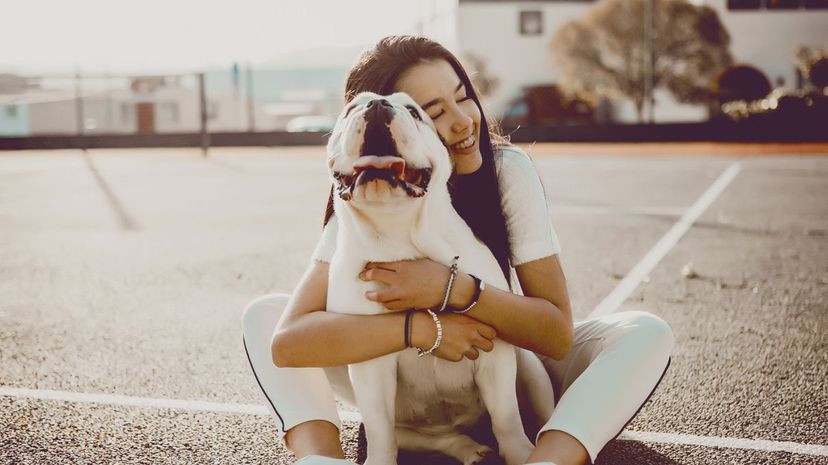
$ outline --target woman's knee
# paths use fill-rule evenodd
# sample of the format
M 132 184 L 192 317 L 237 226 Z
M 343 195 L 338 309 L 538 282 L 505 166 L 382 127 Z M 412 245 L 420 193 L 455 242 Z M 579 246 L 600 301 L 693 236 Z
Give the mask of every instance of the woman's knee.
M 278 321 L 288 302 L 291 296 L 290 294 L 275 293 L 277 294 L 268 294 L 257 298 L 248 303 L 243 310 L 242 320 L 244 332 L 266 325 L 270 326 L 269 330 L 273 329 L 273 325 Z
M 672 350 L 674 343 L 674 335 L 671 326 L 661 318 L 651 313 L 643 311 L 628 311 L 626 324 L 631 328 L 631 336 L 647 345 L 648 350 L 656 350 L 669 356 Z

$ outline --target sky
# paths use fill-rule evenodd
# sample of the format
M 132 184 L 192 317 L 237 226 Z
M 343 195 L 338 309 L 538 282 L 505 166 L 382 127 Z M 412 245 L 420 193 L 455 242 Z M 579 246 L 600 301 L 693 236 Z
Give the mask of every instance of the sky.
M 132 1 L 110 0 L 0 0 L 0 9 L 4 16 L 0 30 L 0 72 L 73 74 L 77 68 L 84 73 L 179 72 L 228 67 L 234 62 L 264 64 L 282 55 L 301 50 L 336 47 L 345 50 L 361 50 L 385 35 L 401 33 L 416 33 L 421 4 L 416 0 L 148 0 Z

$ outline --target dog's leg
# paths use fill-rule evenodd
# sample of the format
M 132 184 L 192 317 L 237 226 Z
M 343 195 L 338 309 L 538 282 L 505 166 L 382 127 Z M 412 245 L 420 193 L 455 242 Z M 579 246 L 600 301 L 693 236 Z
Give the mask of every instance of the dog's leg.
M 486 463 L 494 463 L 495 459 L 499 460 L 494 450 L 488 446 L 478 443 L 468 436 L 458 432 L 445 433 L 437 435 L 425 434 L 409 428 L 396 427 L 396 435 L 399 448 L 417 452 L 437 452 L 448 455 L 465 465 L 470 465 Z
M 493 350 L 487 353 L 483 352 L 477 360 L 477 365 L 474 376 L 481 395 L 482 400 L 490 414 L 494 436 L 497 440 L 500 453 L 509 465 L 523 464 L 531 453 L 534 447 L 531 441 L 526 437 L 521 420 L 515 387 L 517 362 L 514 346 L 495 338 Z
M 367 444 L 367 458 L 364 465 L 396 465 L 398 448 L 396 443 L 395 430 L 396 423 L 395 414 L 395 407 L 397 384 L 397 368 L 399 353 L 393 353 L 360 363 L 349 365 L 349 372 L 357 403 L 365 425 Z

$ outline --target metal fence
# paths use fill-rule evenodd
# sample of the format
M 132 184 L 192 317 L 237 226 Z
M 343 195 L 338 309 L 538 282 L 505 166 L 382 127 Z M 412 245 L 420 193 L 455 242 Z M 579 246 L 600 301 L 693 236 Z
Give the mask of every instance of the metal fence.
M 341 89 L 345 70 L 242 69 L 234 65 L 231 70 L 181 74 L 145 75 L 93 75 L 87 74 L 36 76 L 0 75 L 0 136 L 12 137 L 72 135 L 135 135 L 227 132 L 242 132 L 327 130 L 332 126 L 337 107 L 342 105 Z

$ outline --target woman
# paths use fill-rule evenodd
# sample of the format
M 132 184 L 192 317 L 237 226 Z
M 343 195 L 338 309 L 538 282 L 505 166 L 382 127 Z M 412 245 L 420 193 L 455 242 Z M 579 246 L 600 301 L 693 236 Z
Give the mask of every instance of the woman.
M 647 312 L 622 312 L 573 324 L 564 275 L 557 257 L 561 247 L 550 221 L 541 182 L 530 159 L 518 148 L 510 145 L 486 119 L 476 92 L 460 62 L 442 46 L 423 37 L 394 36 L 383 39 L 371 50 L 364 52 L 346 79 L 346 103 L 363 90 L 385 95 L 405 91 L 430 115 L 454 162 L 455 171 L 449 183 L 455 208 L 496 257 L 513 290 L 516 280 L 523 294 L 487 287 L 478 295 L 476 306 L 465 314 L 440 314 L 444 338 L 432 355 L 453 361 L 478 358 L 479 350 L 490 351 L 495 335 L 519 348 L 517 386 L 522 416 L 536 445 L 527 462 L 564 465 L 592 462 L 606 443 L 618 435 L 652 393 L 669 364 L 673 338 L 669 325 Z M 346 365 L 405 349 L 403 334 L 406 308 L 437 308 L 442 302 L 450 271 L 446 266 L 427 259 L 369 264 L 359 277 L 364 280 L 376 280 L 389 284 L 383 291 L 366 293 L 367 298 L 384 304 L 389 313 L 378 315 L 353 315 L 325 312 L 328 266 L 335 244 L 336 219 L 329 196 L 322 236 L 310 265 L 292 295 L 267 295 L 250 303 L 244 313 L 244 340 L 250 363 L 275 415 L 287 446 L 299 458 L 307 456 L 344 457 L 339 438 L 339 423 L 334 396 L 354 406 Z M 436 327 L 428 313 L 416 312 L 412 318 L 412 345 L 428 350 L 435 343 Z M 449 298 L 449 305 L 463 309 L 474 299 L 475 280 L 460 270 Z M 543 390 L 550 381 L 555 393 Z

